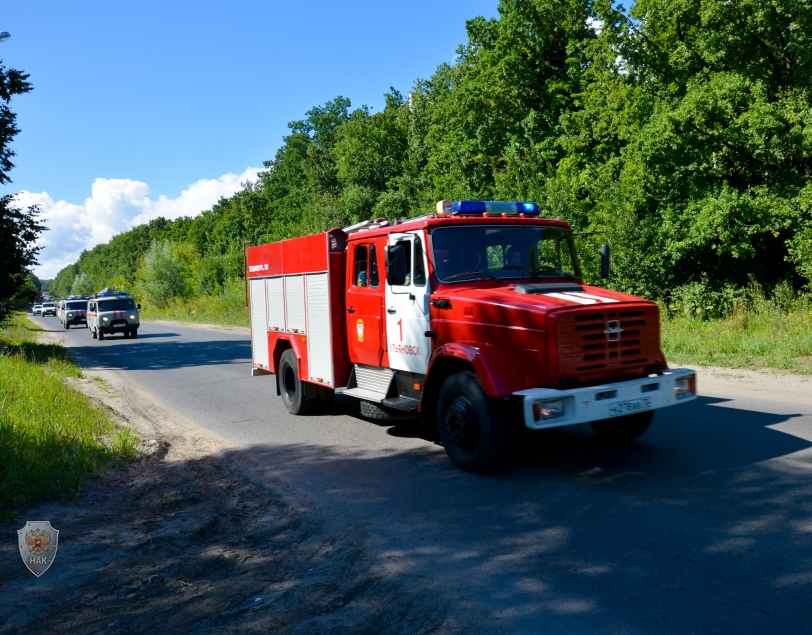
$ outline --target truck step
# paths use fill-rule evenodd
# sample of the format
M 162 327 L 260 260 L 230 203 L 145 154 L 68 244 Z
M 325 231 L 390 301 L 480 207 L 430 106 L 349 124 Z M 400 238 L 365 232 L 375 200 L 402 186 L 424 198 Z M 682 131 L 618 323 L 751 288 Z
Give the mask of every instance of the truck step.
M 364 400 L 379 403 L 383 402 L 386 397 L 386 392 L 382 393 L 372 390 L 356 387 L 344 391 L 343 394 L 358 398 Z
M 394 374 L 394 370 L 384 367 L 376 367 L 360 365 L 356 364 L 354 368 L 356 382 L 359 389 L 381 393 L 381 399 L 385 398 Z
M 382 399 L 381 404 L 395 409 L 410 412 L 418 412 L 419 400 L 404 397 L 395 397 L 391 398 Z

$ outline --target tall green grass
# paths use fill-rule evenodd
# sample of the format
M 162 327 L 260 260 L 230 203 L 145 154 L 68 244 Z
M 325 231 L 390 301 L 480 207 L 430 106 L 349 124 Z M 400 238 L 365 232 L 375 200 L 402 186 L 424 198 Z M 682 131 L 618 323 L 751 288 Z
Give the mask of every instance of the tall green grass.
M 200 297 L 188 299 L 175 298 L 168 306 L 162 308 L 152 305 L 145 301 L 140 312 L 142 319 L 164 319 L 195 323 L 204 323 L 226 325 L 249 326 L 249 313 L 245 306 L 244 288 L 242 280 L 233 280 L 220 293 L 213 295 L 204 295 Z
M 0 325 L 0 519 L 12 519 L 21 509 L 51 498 L 76 498 L 80 485 L 88 475 L 99 475 L 112 466 L 135 457 L 137 440 L 128 429 L 117 428 L 103 408 L 93 405 L 89 399 L 66 384 L 65 377 L 81 378 L 81 371 L 71 363 L 63 347 L 36 342 L 36 331 L 41 330 L 21 314 L 16 314 L 12 319 Z
M 678 302 L 669 306 L 661 305 L 662 346 L 667 359 L 672 362 L 751 369 L 772 368 L 807 374 L 812 373 L 812 303 L 809 298 L 795 297 L 780 284 L 768 298 L 761 287 L 753 282 L 743 293 L 729 301 L 726 309 L 717 312 L 717 317 L 708 317 L 708 311 L 701 307 L 713 304 L 713 297 L 704 302 Z M 715 309 L 725 304 L 725 297 L 717 299 Z

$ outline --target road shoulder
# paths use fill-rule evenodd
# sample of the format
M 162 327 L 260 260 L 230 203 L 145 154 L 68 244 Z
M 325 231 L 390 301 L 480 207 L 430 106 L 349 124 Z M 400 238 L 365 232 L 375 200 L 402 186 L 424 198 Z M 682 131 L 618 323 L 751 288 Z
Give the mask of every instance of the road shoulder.
M 762 370 L 733 369 L 716 367 L 686 366 L 697 371 L 698 390 L 700 394 L 738 398 L 746 398 L 789 403 L 812 405 L 812 375 L 799 375 L 774 369 Z
M 0 599 L 0 620 L 4 632 L 34 633 L 255 632 L 260 630 L 281 633 L 347 632 L 360 633 L 439 633 L 478 632 L 472 624 L 453 617 L 453 607 L 433 596 L 426 582 L 402 572 L 391 572 L 369 555 L 363 530 L 346 531 L 267 479 L 258 477 L 244 451 L 154 402 L 119 370 L 92 369 L 71 384 L 111 410 L 113 417 L 139 434 L 143 456 L 125 471 L 113 472 L 82 487 L 79 501 L 53 502 L 25 511 L 19 522 L 0 524 Z M 46 519 L 60 532 L 58 554 L 52 567 L 40 578 L 33 577 L 18 558 L 16 529 L 30 519 Z M 58 343 L 59 332 L 43 336 Z

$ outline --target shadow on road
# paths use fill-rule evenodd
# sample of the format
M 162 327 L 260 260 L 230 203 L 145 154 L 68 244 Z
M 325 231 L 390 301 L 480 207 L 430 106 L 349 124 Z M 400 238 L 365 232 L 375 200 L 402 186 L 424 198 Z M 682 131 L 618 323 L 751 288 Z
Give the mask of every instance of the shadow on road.
M 152 339 L 159 339 L 177 335 L 176 334 L 145 334 L 134 340 L 121 337 L 107 338 L 102 342 L 94 341 L 92 345 L 71 346 L 70 353 L 80 359 L 91 359 L 107 366 L 125 370 L 162 370 L 196 366 L 202 366 L 224 364 L 250 364 L 251 356 L 250 342 L 241 340 L 189 341 L 175 341 L 151 342 Z
M 480 608 L 497 618 L 497 626 L 478 621 L 483 632 L 640 633 L 806 633 L 812 574 L 812 486 L 809 442 L 776 429 L 794 417 L 726 408 L 724 400 L 706 399 L 658 414 L 654 428 L 638 442 L 626 445 L 606 443 L 585 429 L 550 431 L 525 437 L 510 465 L 498 475 L 476 476 L 455 469 L 434 444 L 390 452 L 299 444 L 252 446 L 197 460 L 162 462 L 89 498 L 63 526 L 66 546 L 60 557 L 86 563 L 83 575 L 62 575 L 43 587 L 7 563 L 0 566 L 1 593 L 13 598 L 0 613 L 11 632 L 166 632 L 389 633 L 474 633 L 458 616 L 478 619 Z M 293 483 L 318 503 L 295 504 L 267 487 L 268 483 Z M 332 509 L 330 529 L 307 506 Z
M 498 615 L 506 633 L 514 625 L 536 624 L 539 632 L 641 633 L 738 632 L 809 632 L 805 615 L 812 590 L 812 443 L 773 428 L 800 415 L 778 415 L 722 407 L 724 400 L 704 398 L 692 404 L 659 413 L 655 427 L 637 443 L 619 444 L 603 441 L 586 428 L 550 431 L 524 436 L 510 464 L 499 474 L 477 477 L 454 469 L 435 445 L 381 457 L 359 451 L 353 455 L 310 446 L 255 447 L 252 458 L 292 481 L 312 488 L 347 517 L 377 519 L 393 536 L 377 556 L 396 552 L 412 570 L 433 576 L 438 587 L 458 588 L 467 597 L 484 596 L 479 602 Z

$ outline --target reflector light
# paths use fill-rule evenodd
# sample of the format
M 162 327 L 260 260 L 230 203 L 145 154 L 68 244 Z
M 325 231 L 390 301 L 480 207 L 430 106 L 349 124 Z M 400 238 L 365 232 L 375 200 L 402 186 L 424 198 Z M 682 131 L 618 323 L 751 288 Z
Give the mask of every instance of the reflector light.
M 531 202 L 478 201 L 454 201 L 452 205 L 452 213 L 456 215 L 465 214 L 480 214 L 488 216 L 507 216 L 523 214 L 526 216 L 537 216 L 540 212 L 539 206 L 535 203 Z

